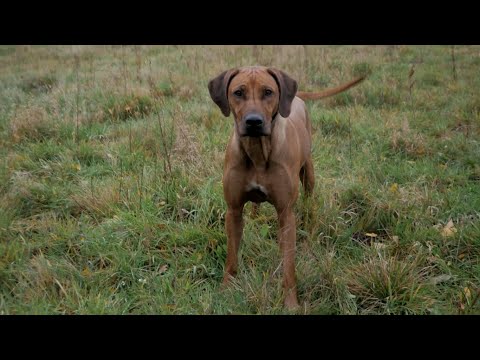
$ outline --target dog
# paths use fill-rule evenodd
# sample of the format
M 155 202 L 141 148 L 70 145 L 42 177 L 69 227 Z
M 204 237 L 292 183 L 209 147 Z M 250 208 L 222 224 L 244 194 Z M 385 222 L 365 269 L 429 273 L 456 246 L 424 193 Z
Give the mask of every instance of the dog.
M 278 240 L 283 258 L 283 272 L 284 306 L 290 310 L 298 307 L 295 266 L 296 226 L 293 208 L 299 193 L 299 185 L 301 180 L 306 197 L 311 194 L 315 185 L 314 169 L 311 154 L 311 123 L 304 100 L 313 100 L 335 95 L 360 83 L 365 77 L 359 77 L 341 86 L 314 93 L 297 91 L 297 81 L 281 70 L 272 67 L 251 66 L 227 70 L 208 82 L 210 96 L 226 118 L 232 113 L 234 118 L 234 130 L 231 135 L 225 154 L 223 181 L 224 196 L 227 206 L 226 216 L 227 254 L 223 284 L 225 285 L 237 274 L 238 260 L 237 255 L 243 232 L 243 207 L 249 201 L 254 203 L 254 209 L 258 209 L 259 203 L 268 202 L 275 207 L 279 223 Z

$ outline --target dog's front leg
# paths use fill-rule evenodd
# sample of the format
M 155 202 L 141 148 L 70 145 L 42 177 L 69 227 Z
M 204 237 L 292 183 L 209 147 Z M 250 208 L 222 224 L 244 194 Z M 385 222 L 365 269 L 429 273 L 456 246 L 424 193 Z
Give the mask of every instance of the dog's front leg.
M 285 294 L 284 303 L 287 308 L 294 309 L 298 307 L 297 292 L 295 274 L 295 257 L 296 235 L 295 215 L 291 206 L 277 211 L 279 220 L 279 242 L 283 260 L 283 283 Z
M 228 283 L 231 277 L 235 276 L 237 272 L 238 262 L 238 251 L 242 236 L 243 230 L 243 205 L 239 208 L 228 207 L 226 214 L 226 222 L 227 244 L 227 258 L 225 267 L 225 271 L 223 281 L 224 284 Z

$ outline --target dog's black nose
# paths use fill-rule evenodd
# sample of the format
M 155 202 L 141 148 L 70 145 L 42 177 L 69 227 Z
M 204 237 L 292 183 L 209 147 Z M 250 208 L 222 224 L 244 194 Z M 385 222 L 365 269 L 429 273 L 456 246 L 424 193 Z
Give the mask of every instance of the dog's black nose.
M 248 114 L 245 118 L 246 125 L 249 127 L 258 127 L 262 125 L 263 123 L 263 118 L 261 115 L 257 114 Z

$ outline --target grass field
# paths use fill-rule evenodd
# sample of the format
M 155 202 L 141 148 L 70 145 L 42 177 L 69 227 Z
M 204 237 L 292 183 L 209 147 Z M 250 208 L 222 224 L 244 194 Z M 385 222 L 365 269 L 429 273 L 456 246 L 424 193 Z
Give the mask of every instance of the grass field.
M 298 80 L 300 91 L 314 91 L 341 84 L 364 72 L 371 74 L 362 84 L 333 98 L 307 102 L 314 128 L 313 147 L 316 187 L 309 205 L 301 196 L 297 204 L 297 276 L 301 314 L 480 314 L 480 46 L 106 46 L 0 46 L 0 314 L 284 314 L 281 281 L 281 257 L 276 239 L 277 229 L 276 213 L 271 205 L 263 204 L 258 217 L 252 219 L 246 206 L 244 237 L 240 252 L 239 275 L 230 288 L 220 291 L 226 253 L 225 212 L 221 180 L 225 147 L 233 127 L 233 118 L 224 118 L 208 94 L 207 81 L 228 68 L 257 64 L 279 67 Z

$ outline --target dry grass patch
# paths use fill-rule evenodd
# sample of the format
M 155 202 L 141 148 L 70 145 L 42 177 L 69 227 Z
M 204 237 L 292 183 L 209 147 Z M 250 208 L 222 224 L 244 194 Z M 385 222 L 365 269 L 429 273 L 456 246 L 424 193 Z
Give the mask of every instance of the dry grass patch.
M 49 120 L 46 110 L 42 107 L 34 105 L 36 106 L 24 106 L 19 109 L 10 120 L 10 129 L 13 142 L 18 143 L 25 141 L 38 141 L 51 136 L 57 132 L 53 122 Z
M 402 123 L 401 128 L 393 130 L 390 141 L 390 148 L 396 153 L 401 153 L 413 158 L 418 158 L 422 157 L 431 153 L 431 150 L 429 149 L 424 135 L 420 133 L 412 131 L 410 128 L 408 119 L 404 119 Z
M 120 203 L 119 181 L 93 184 L 92 182 L 83 181 L 80 185 L 80 188 L 69 197 L 73 204 L 71 211 L 73 216 L 78 216 L 82 213 L 85 213 L 97 219 L 106 218 L 111 218 L 115 214 L 116 208 Z
M 53 73 L 49 73 L 51 74 L 35 75 L 28 76 L 21 81 L 20 87 L 23 91 L 31 93 L 38 93 L 47 92 L 51 91 L 53 87 L 57 85 L 58 81 L 56 77 Z
M 425 313 L 427 305 L 430 305 L 428 300 L 422 296 L 422 290 L 425 286 L 426 268 L 421 268 L 421 260 L 419 256 L 415 258 L 402 260 L 396 257 L 391 257 L 385 254 L 380 250 L 366 255 L 366 259 L 360 264 L 347 269 L 346 277 L 348 289 L 355 297 L 361 313 L 406 314 Z

